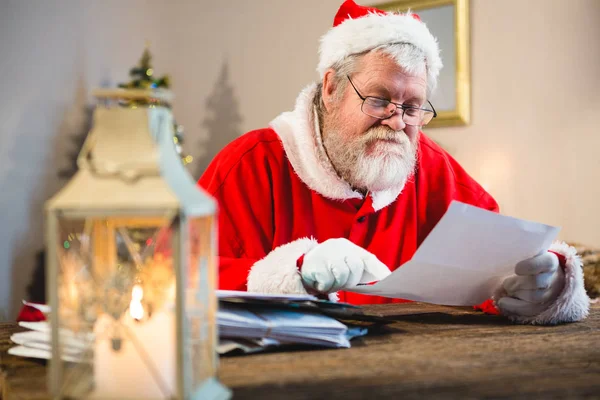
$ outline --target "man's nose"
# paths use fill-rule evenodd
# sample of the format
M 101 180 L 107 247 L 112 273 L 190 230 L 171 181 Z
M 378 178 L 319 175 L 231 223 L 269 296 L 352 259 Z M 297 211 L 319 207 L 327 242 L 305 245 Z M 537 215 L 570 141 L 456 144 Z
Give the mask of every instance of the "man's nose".
M 403 110 L 399 108 L 398 108 L 394 114 L 389 118 L 382 120 L 381 119 L 381 124 L 389 127 L 393 130 L 395 131 L 399 131 L 403 130 L 406 126 L 406 124 L 403 120 Z

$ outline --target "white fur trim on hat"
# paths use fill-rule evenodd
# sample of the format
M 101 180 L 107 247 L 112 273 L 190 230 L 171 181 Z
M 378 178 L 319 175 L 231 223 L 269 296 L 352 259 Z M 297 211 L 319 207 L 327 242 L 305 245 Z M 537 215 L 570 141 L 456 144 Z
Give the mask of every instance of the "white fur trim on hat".
M 541 313 L 535 316 L 527 317 L 516 315 L 506 315 L 510 320 L 523 324 L 546 325 L 552 325 L 562 323 L 579 321 L 587 317 L 589 313 L 590 300 L 585 290 L 581 259 L 577 254 L 576 249 L 563 242 L 556 242 L 551 246 L 550 250 L 565 257 L 567 263 L 564 267 L 565 279 L 565 285 L 563 290 L 555 301 L 545 310 Z M 494 303 L 502 296 L 502 292 L 494 296 Z
M 432 92 L 435 88 L 442 65 L 437 41 L 428 29 L 424 23 L 412 17 L 411 13 L 387 13 L 383 15 L 372 13 L 356 19 L 350 18 L 329 30 L 326 34 L 322 36 L 319 50 L 320 59 L 317 71 L 322 79 L 327 69 L 351 55 L 361 53 L 383 45 L 398 43 L 410 43 L 423 51 L 426 58 L 428 81 L 428 93 Z

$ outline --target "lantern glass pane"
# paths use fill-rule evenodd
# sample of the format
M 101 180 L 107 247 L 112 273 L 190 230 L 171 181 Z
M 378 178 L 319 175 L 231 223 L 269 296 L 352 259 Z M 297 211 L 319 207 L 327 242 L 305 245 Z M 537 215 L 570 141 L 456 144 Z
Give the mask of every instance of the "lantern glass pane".
M 58 312 L 51 318 L 58 318 L 60 357 L 63 361 L 61 392 L 63 397 L 116 399 L 159 399 L 176 397 L 176 371 L 175 273 L 173 261 L 171 222 L 167 217 L 59 218 L 57 239 L 58 273 Z
M 217 360 L 215 351 L 217 343 L 216 319 L 217 301 L 214 292 L 217 288 L 216 281 L 217 271 L 214 244 L 214 218 L 210 216 L 192 218 L 188 220 L 188 228 L 187 243 L 185 248 L 188 253 L 188 270 L 186 276 L 186 301 L 184 306 L 187 326 L 185 357 L 185 371 L 189 371 L 186 377 L 186 391 L 194 394 L 205 380 L 216 375 Z

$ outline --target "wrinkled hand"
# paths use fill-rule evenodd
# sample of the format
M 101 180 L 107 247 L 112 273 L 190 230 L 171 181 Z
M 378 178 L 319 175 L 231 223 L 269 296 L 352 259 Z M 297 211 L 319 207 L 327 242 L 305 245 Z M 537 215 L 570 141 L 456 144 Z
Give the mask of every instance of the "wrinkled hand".
M 549 252 L 534 257 L 520 262 L 516 266 L 514 275 L 504 280 L 503 287 L 507 295 L 497 300 L 497 305 L 503 313 L 528 317 L 538 315 L 552 304 L 563 290 L 565 282 L 565 277 L 557 256 Z
M 301 274 L 305 287 L 310 288 L 322 293 L 330 293 L 345 288 L 353 287 L 359 284 L 382 279 L 391 273 L 389 268 L 368 251 L 343 238 L 328 239 L 311 250 L 304 257 Z

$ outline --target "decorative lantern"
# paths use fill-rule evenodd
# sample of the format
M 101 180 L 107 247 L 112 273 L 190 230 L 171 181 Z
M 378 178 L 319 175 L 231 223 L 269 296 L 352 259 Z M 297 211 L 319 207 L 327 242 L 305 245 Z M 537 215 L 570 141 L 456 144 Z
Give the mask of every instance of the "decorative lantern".
M 93 127 L 78 158 L 79 171 L 67 185 L 46 204 L 47 218 L 48 290 L 51 308 L 52 356 L 49 379 L 52 398 L 128 399 L 227 399 L 231 392 L 216 380 L 217 362 L 215 224 L 216 202 L 199 188 L 184 167 L 175 149 L 172 114 L 170 110 L 171 92 L 158 90 L 117 89 L 96 91 L 95 96 L 104 101 L 95 109 Z M 121 106 L 135 98 L 147 106 Z

